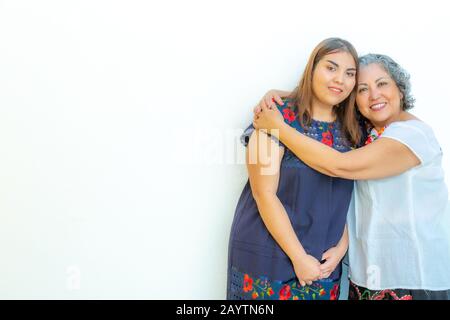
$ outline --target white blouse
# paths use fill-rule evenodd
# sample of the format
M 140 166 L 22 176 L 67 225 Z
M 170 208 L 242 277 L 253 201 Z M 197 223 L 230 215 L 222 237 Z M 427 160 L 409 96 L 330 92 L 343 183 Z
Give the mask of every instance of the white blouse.
M 448 200 L 448 192 L 444 179 L 444 172 L 441 165 L 442 151 L 430 126 L 418 119 L 391 123 L 380 137 L 394 139 L 407 146 L 420 160 L 421 164 L 399 175 L 381 179 L 356 181 L 348 214 L 349 242 L 349 275 L 352 282 L 372 290 L 393 289 L 409 289 L 446 290 L 450 289 L 450 206 Z

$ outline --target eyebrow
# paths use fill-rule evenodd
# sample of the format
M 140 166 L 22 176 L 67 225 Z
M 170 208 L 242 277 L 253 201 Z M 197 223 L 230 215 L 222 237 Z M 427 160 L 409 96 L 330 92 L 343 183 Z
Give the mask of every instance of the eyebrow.
M 331 60 L 325 60 L 328 62 L 332 64 L 336 67 L 339 67 L 339 65 L 335 62 Z M 356 71 L 356 68 L 348 68 L 347 71 Z
M 381 77 L 379 78 L 374 82 L 377 82 L 381 80 L 382 79 L 389 79 L 385 77 Z
M 376 81 L 375 79 L 375 83 L 379 82 L 381 79 L 389 79 L 385 77 L 382 77 L 378 78 Z M 367 86 L 369 86 L 365 83 L 359 83 L 358 86 L 364 85 Z

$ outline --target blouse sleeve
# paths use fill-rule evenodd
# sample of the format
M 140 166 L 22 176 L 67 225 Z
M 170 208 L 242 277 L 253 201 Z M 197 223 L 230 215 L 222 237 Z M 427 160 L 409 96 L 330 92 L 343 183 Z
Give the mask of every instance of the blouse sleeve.
M 424 123 L 418 120 L 414 120 L 412 121 L 394 122 L 386 128 L 381 137 L 387 137 L 398 141 L 407 146 L 417 157 L 423 165 L 433 160 L 435 156 L 441 152 L 440 148 L 435 140 L 431 129 Z

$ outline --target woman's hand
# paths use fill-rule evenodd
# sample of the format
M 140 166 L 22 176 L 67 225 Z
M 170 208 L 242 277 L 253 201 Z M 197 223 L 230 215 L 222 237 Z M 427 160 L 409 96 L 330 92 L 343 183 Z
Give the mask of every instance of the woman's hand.
M 295 273 L 301 285 L 305 286 L 306 284 L 311 285 L 313 281 L 319 280 L 321 274 L 320 267 L 320 263 L 317 259 L 310 255 L 304 255 L 296 260 L 292 261 Z
M 346 251 L 346 249 L 344 249 L 338 246 L 331 248 L 324 253 L 322 257 L 322 260 L 326 260 L 326 262 L 320 265 L 320 269 L 321 273 L 320 279 L 324 279 L 329 277 L 339 264 L 345 255 Z
M 262 109 L 260 113 L 254 116 L 253 124 L 256 129 L 280 129 L 284 124 L 285 126 L 284 118 L 280 111 L 276 108 L 270 109 L 264 105 L 262 105 Z
M 262 110 L 262 106 L 265 106 L 270 109 L 276 108 L 275 102 L 276 103 L 280 104 L 278 105 L 283 105 L 283 101 L 281 97 L 280 92 L 277 90 L 269 90 L 260 101 L 253 110 L 255 115 L 259 114 Z

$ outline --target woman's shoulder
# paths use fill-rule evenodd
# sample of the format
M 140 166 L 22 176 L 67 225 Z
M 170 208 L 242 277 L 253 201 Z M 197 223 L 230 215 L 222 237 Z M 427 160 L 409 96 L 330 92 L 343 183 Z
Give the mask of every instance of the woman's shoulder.
M 381 137 L 386 137 L 395 139 L 403 143 L 420 155 L 421 162 L 424 163 L 426 159 L 433 158 L 435 155 L 442 154 L 442 150 L 431 126 L 425 122 L 416 117 L 408 117 L 410 118 L 403 119 L 393 122 L 386 127 Z
M 386 129 L 387 130 L 397 129 L 402 130 L 402 129 L 407 131 L 412 129 L 420 131 L 424 134 L 434 136 L 434 133 L 432 127 L 424 121 L 415 116 L 411 116 L 411 117 L 406 118 L 395 121 L 388 125 Z

